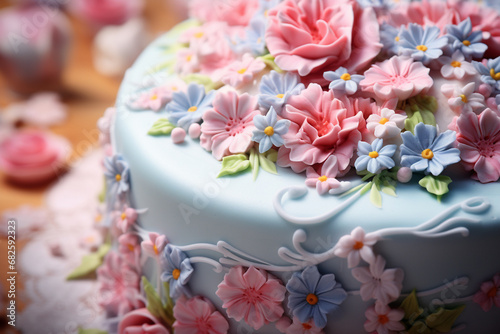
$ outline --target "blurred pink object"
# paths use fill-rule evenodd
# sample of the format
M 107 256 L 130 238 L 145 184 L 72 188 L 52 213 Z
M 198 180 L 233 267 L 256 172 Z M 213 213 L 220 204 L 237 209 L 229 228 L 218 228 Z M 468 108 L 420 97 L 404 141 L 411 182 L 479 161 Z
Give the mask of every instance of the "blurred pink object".
M 119 25 L 123 24 L 132 18 L 139 16 L 143 7 L 143 0 L 71 0 L 70 5 L 73 12 L 95 28 L 100 28 L 107 25 Z
M 58 94 L 50 92 L 44 92 L 33 95 L 28 101 L 13 104 L 7 107 L 6 112 L 8 119 L 12 122 L 21 121 L 27 124 L 33 125 L 41 127 L 46 127 L 62 123 L 66 119 L 67 115 L 66 106 L 61 102 Z
M 70 25 L 62 12 L 51 7 L 32 5 L 23 5 L 7 9 L 0 12 L 0 68 L 11 88 L 16 91 L 24 94 L 42 90 L 54 90 L 60 88 L 62 71 L 67 59 L 70 42 Z
M 28 185 L 41 183 L 49 180 L 57 176 L 64 166 L 67 159 L 70 153 L 70 144 L 65 138 L 41 131 L 33 130 L 25 130 L 14 133 L 0 144 L 0 168 L 5 174 L 8 179 L 19 184 Z

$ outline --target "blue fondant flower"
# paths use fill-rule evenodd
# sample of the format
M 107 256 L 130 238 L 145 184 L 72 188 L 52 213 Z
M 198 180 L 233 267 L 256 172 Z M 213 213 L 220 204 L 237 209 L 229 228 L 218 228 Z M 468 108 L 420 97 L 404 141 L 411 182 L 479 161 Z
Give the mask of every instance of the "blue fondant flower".
M 111 157 L 106 157 L 104 161 L 106 182 L 107 180 L 108 193 L 113 196 L 128 192 L 129 188 L 129 168 L 127 162 L 119 155 L 115 155 Z
M 192 124 L 200 121 L 204 112 L 212 107 L 212 101 L 214 97 L 214 90 L 207 94 L 205 94 L 205 88 L 202 86 L 197 84 L 191 83 L 187 88 L 186 92 L 175 92 L 173 95 L 172 100 L 167 106 L 166 110 L 170 112 L 169 121 L 173 124 L 187 129 Z
M 380 38 L 383 45 L 383 49 L 388 56 L 391 56 L 399 54 L 400 48 L 400 39 L 399 35 L 402 29 L 398 29 L 389 24 L 384 22 L 381 26 L 380 31 Z
M 440 57 L 443 53 L 442 49 L 448 44 L 447 38 L 443 37 L 439 37 L 440 33 L 440 28 L 433 26 L 429 26 L 424 28 L 418 24 L 410 23 L 407 28 L 403 28 L 400 34 L 400 44 L 401 48 L 400 51 L 403 55 L 410 56 L 414 59 L 420 61 L 426 65 L 432 60 Z
M 193 272 L 193 270 L 189 258 L 180 249 L 169 244 L 167 244 L 163 252 L 163 260 L 164 270 L 161 275 L 161 280 L 169 283 L 170 291 L 170 296 L 175 299 L 179 298 L 183 294 L 189 297 L 190 293 L 188 288 L 186 285 L 189 281 Z
M 292 277 L 288 282 L 286 287 L 290 294 L 288 300 L 288 306 L 291 310 L 294 316 L 298 317 L 301 322 L 306 323 L 312 318 L 316 326 L 320 328 L 325 327 L 327 320 L 326 315 L 338 309 L 347 296 L 347 294 L 340 283 L 336 282 L 334 274 L 321 275 L 316 266 L 311 266 L 306 268 L 300 273 L 294 273 Z
M 245 30 L 245 38 L 242 39 L 237 37 L 234 41 L 234 43 L 229 43 L 235 51 L 239 53 L 244 53 L 249 52 L 256 56 L 260 56 L 266 53 L 265 33 L 266 31 L 266 18 L 262 15 L 255 15 L 251 20 L 248 27 Z
M 285 74 L 281 74 L 275 71 L 271 71 L 268 75 L 263 76 L 260 85 L 260 93 L 258 97 L 259 105 L 263 108 L 268 109 L 272 106 L 279 115 L 283 106 L 290 96 L 299 94 L 305 87 L 300 81 L 299 75 L 289 72 Z
M 446 28 L 447 34 L 444 36 L 448 38 L 452 48 L 452 51 L 460 50 L 467 60 L 471 60 L 473 58 L 482 58 L 484 53 L 488 49 L 487 44 L 481 43 L 482 39 L 482 31 L 476 31 L 472 32 L 472 26 L 470 18 L 466 19 L 457 25 L 448 25 Z
M 496 58 L 488 60 L 486 66 L 481 62 L 473 61 L 473 64 L 476 69 L 481 75 L 481 81 L 492 86 L 496 92 L 500 92 L 500 56 Z
M 256 115 L 253 120 L 255 125 L 257 129 L 253 131 L 253 135 L 252 140 L 256 142 L 260 143 L 259 148 L 259 152 L 263 153 L 267 151 L 274 145 L 278 147 L 282 146 L 284 142 L 282 138 L 288 131 L 290 125 L 290 121 L 284 119 L 278 120 L 276 112 L 272 106 L 266 116 L 260 115 Z
M 340 67 L 335 71 L 329 71 L 324 73 L 323 75 L 326 80 L 330 81 L 329 88 L 336 94 L 345 95 L 343 94 L 351 95 L 355 93 L 358 89 L 360 81 L 364 79 L 363 75 L 350 74 L 344 67 Z
M 457 148 L 453 148 L 456 138 L 456 132 L 449 130 L 441 134 L 437 135 L 437 130 L 435 126 L 420 123 L 415 126 L 413 135 L 410 131 L 402 132 L 403 145 L 401 145 L 401 166 L 406 167 L 410 167 L 412 171 L 416 171 L 430 173 L 437 177 L 442 172 L 445 167 L 460 161 L 460 152 Z
M 383 139 L 376 138 L 371 144 L 362 141 L 358 142 L 358 157 L 355 162 L 355 167 L 358 172 L 366 170 L 371 173 L 376 174 L 385 169 L 391 169 L 396 165 L 392 158 L 397 148 L 397 145 L 389 145 L 383 146 Z

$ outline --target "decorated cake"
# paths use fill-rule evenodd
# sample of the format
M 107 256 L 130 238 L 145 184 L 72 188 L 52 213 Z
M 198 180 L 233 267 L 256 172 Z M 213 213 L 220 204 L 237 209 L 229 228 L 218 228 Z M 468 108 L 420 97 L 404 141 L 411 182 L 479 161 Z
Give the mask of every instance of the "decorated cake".
M 192 0 L 190 18 L 150 44 L 126 75 L 114 108 L 109 109 L 99 123 L 106 152 L 106 206 L 103 220 L 110 242 L 99 250 L 95 258 L 104 260 L 97 272 L 111 333 L 379 333 L 500 333 L 500 132 L 500 17 L 495 0 L 481 4 L 460 0 L 415 2 L 382 0 Z

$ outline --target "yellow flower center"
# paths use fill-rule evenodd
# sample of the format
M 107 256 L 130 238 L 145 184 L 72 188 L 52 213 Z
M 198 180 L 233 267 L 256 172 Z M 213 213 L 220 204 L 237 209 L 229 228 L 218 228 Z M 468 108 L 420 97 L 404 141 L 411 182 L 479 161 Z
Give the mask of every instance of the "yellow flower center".
M 373 151 L 368 154 L 370 158 L 377 158 L 379 155 L 379 153 L 375 151 Z
M 325 175 L 322 176 L 317 179 L 322 182 L 323 182 L 327 181 L 328 177 Z
M 189 62 L 192 60 L 192 55 L 188 55 L 187 57 L 186 55 L 186 61 Z
M 378 122 L 383 125 L 389 121 L 389 119 L 387 118 L 383 118 Z
M 159 251 L 156 245 L 157 244 L 153 245 L 153 249 L 155 254 L 158 255 L 159 255 Z
M 118 182 L 120 182 L 122 178 L 120 174 L 116 174 L 115 176 L 115 180 Z
M 468 103 L 468 101 L 467 97 L 463 94 L 461 95 L 460 96 L 460 97 L 463 103 Z
M 268 136 L 272 136 L 274 133 L 274 128 L 271 126 L 269 126 L 264 129 L 264 133 Z
M 307 323 L 302 323 L 302 325 L 303 329 L 308 330 L 309 330 L 313 327 L 309 324 Z
M 499 79 L 500 81 L 500 71 L 499 73 L 495 73 L 495 70 L 494 69 L 490 69 L 490 74 L 493 79 L 498 81 Z
M 98 214 L 95 218 L 95 222 L 97 222 L 97 223 L 102 221 L 102 217 L 103 218 L 101 214 Z
M 130 244 L 128 244 L 128 247 L 131 252 L 135 251 L 134 250 L 134 245 Z
M 428 50 L 428 48 L 424 45 L 418 45 L 416 48 L 417 50 L 422 51 L 424 52 Z
M 195 33 L 194 36 L 196 38 L 200 38 L 204 36 L 204 33 L 202 32 L 197 32 L 199 33 Z
M 362 249 L 364 245 L 363 242 L 358 241 L 353 245 L 353 249 L 355 250 L 359 250 Z
M 260 36 L 257 40 L 257 43 L 261 44 L 260 43 L 262 42 L 262 38 Z
M 179 269 L 175 269 L 172 271 L 172 275 L 175 280 L 178 280 L 180 276 L 181 272 Z
M 461 62 L 457 61 L 452 61 L 451 64 L 451 66 L 457 68 L 457 67 L 461 67 Z
M 124 211 L 121 215 L 121 219 L 124 220 L 126 219 L 126 214 Z
M 378 318 L 378 322 L 383 325 L 389 322 L 389 317 L 388 319 L 387 315 L 379 315 Z
M 429 160 L 433 158 L 434 156 L 433 151 L 429 149 L 426 149 L 422 151 L 421 156 L 424 158 Z
M 178 87 L 176 86 L 172 86 L 171 89 L 173 91 L 178 91 Z
M 398 36 L 396 36 L 395 39 L 396 42 L 399 42 L 400 41 L 400 37 Z
M 150 98 L 150 100 L 157 100 L 158 99 L 158 95 L 157 94 L 153 94 Z
M 344 73 L 340 78 L 345 81 L 347 81 L 351 80 L 351 75 L 348 73 Z
M 470 46 L 471 44 L 471 42 L 467 40 L 464 40 L 463 43 L 465 46 Z
M 195 106 L 193 106 L 189 108 L 188 111 L 189 112 L 193 112 L 197 111 L 198 108 Z
M 248 70 L 246 68 L 242 68 L 236 72 L 239 74 L 243 74 Z
M 284 97 L 284 94 L 277 94 L 276 97 L 281 99 L 282 98 Z
M 315 294 L 311 293 L 307 295 L 306 299 L 307 303 L 311 304 L 309 305 L 314 305 L 318 303 L 318 298 Z
M 95 237 L 93 236 L 89 236 L 86 238 L 86 242 L 89 243 L 93 243 L 95 241 Z

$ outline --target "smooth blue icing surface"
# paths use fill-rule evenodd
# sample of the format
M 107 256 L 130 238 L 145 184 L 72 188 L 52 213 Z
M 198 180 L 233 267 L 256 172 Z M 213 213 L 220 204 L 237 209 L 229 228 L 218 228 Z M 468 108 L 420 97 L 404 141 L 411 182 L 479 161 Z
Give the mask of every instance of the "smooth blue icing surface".
M 147 212 L 139 217 L 143 229 L 165 234 L 170 242 L 178 246 L 225 241 L 246 254 L 276 265 L 288 265 L 277 253 L 282 245 L 293 251 L 292 236 L 297 229 L 303 229 L 308 236 L 303 248 L 317 254 L 332 248 L 341 236 L 348 234 L 359 225 L 368 233 L 390 227 L 413 227 L 432 219 L 452 206 L 478 196 L 489 202 L 491 207 L 480 214 L 470 214 L 459 210 L 450 217 L 468 217 L 481 220 L 476 224 L 467 224 L 470 234 L 431 238 L 404 235 L 392 236 L 378 242 L 373 249 L 387 260 L 387 268 L 402 268 L 405 273 L 402 293 L 406 294 L 415 289 L 419 292 L 445 285 L 459 277 L 466 277 L 470 280 L 464 287 L 448 289 L 430 296 L 420 298 L 421 306 L 429 309 L 433 299 L 446 299 L 448 305 L 467 305 L 455 324 L 467 326 L 459 333 L 498 333 L 500 329 L 500 308 L 485 312 L 468 298 L 479 290 L 481 283 L 491 279 L 500 269 L 500 183 L 484 184 L 468 179 L 456 180 L 450 185 L 450 192 L 439 202 L 416 183 L 397 184 L 397 199 L 384 194 L 381 210 L 372 205 L 367 193 L 331 220 L 313 226 L 301 226 L 286 221 L 278 215 L 273 207 L 273 199 L 278 191 L 288 186 L 304 186 L 305 175 L 293 173 L 290 169 L 278 168 L 278 176 L 261 170 L 255 182 L 250 173 L 216 179 L 222 165 L 200 146 L 198 141 L 187 137 L 185 143 L 176 146 L 168 136 L 153 137 L 146 134 L 156 119 L 167 116 L 166 111 L 129 111 L 123 103 L 129 95 L 137 92 L 137 86 L 152 69 L 171 58 L 161 46 L 172 44 L 175 36 L 164 35 L 151 45 L 128 72 L 119 93 L 113 139 L 116 152 L 123 155 L 130 167 L 132 198 L 136 208 L 148 208 Z M 349 295 L 339 312 L 331 315 L 326 329 L 326 333 L 364 333 L 365 311 L 374 301 L 363 302 L 359 295 Z M 296 201 L 284 197 L 283 206 L 288 213 L 300 217 L 313 217 L 329 211 L 347 199 L 334 196 L 320 196 L 311 188 L 306 196 Z M 212 266 L 197 262 L 190 286 L 193 293 L 206 296 L 225 314 L 215 292 L 225 273 L 215 273 Z M 354 279 L 345 259 L 335 258 L 318 265 L 322 273 L 333 273 L 347 291 L 359 291 L 360 283 Z M 250 327 L 237 323 L 230 319 L 231 333 L 250 333 Z M 188 256 L 205 256 L 218 261 L 221 254 L 209 251 L 191 251 Z M 277 333 L 275 326 L 269 325 L 257 332 L 261 333 Z M 287 280 L 291 273 L 275 273 Z

